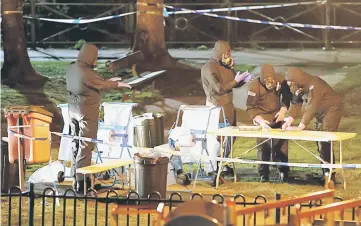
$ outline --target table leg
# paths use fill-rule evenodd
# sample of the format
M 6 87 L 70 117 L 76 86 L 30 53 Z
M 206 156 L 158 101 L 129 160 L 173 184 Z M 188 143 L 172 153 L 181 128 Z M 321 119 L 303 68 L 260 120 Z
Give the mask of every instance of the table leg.
M 128 170 L 128 190 L 132 190 L 132 181 L 131 183 L 132 179 L 132 177 L 131 173 L 132 175 L 132 170 L 131 165 L 129 165 Z
M 343 160 L 342 155 L 343 157 L 342 152 L 342 141 L 339 141 L 339 143 L 340 147 L 339 145 L 340 153 L 340 162 L 341 166 L 343 164 Z M 346 189 L 346 180 L 344 174 L 344 168 L 341 168 L 342 177 L 343 179 L 344 189 Z
M 330 164 L 332 164 L 334 160 L 333 155 L 333 143 L 334 142 L 330 141 L 330 155 L 331 153 L 330 160 L 331 158 Z M 328 178 L 328 182 L 330 182 L 332 177 L 332 172 L 333 170 L 330 166 L 329 170 L 330 169 Z
M 89 175 L 91 176 L 91 189 L 94 189 L 95 179 L 95 175 L 93 174 Z
M 83 192 L 84 190 L 84 196 L 86 196 L 87 189 L 85 188 L 87 188 L 86 183 L 86 174 L 84 174 L 84 187 Z
M 232 166 L 233 164 L 234 179 L 234 183 L 238 182 L 237 181 L 237 177 L 235 164 L 233 161 Z M 231 142 L 230 146 L 232 147 L 230 147 L 231 151 L 231 158 L 233 158 L 233 138 L 231 135 Z
M 223 164 L 222 160 L 217 164 L 219 164 L 218 169 L 216 181 L 216 189 L 218 189 L 219 183 L 220 174 L 222 170 L 222 164 Z M 221 151 L 220 150 L 221 155 L 221 159 L 223 159 L 223 146 L 222 148 L 223 142 L 223 136 L 219 137 L 221 138 L 220 145 L 221 143 L 220 147 Z

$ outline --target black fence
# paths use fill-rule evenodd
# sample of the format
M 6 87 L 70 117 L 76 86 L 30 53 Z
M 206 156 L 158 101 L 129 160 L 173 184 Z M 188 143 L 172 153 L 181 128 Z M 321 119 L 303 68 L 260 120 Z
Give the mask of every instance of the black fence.
M 115 190 L 110 190 L 101 197 L 96 191 L 89 190 L 85 196 L 77 196 L 73 189 L 66 189 L 62 195 L 57 194 L 53 188 L 49 187 L 43 190 L 41 194 L 35 194 L 34 185 L 31 184 L 29 191 L 23 192 L 17 187 L 10 189 L 8 193 L 1 195 L 1 225 L 54 225 L 111 225 L 112 209 L 118 205 L 137 205 L 154 204 L 155 208 L 160 203 L 164 203 L 170 211 L 175 207 L 190 199 L 195 199 L 214 200 L 222 204 L 226 199 L 233 198 L 239 207 L 246 207 L 265 203 L 268 201 L 265 196 L 259 195 L 250 200 L 241 194 L 230 197 L 226 197 L 220 194 L 210 195 L 204 195 L 196 193 L 182 196 L 180 193 L 173 193 L 169 195 L 169 199 L 161 199 L 160 194 L 156 192 L 148 196 L 148 199 L 141 199 L 136 192 L 129 192 L 126 197 L 119 197 Z M 267 220 L 268 224 L 277 225 L 281 223 L 285 224 L 289 223 L 293 207 L 289 206 L 286 210 L 275 209 L 272 213 L 264 213 L 264 218 L 262 223 L 262 216 L 256 215 L 256 212 L 252 217 L 253 225 L 262 225 L 266 222 L 265 218 L 272 218 Z M 152 225 L 156 216 L 150 215 L 138 215 L 134 216 L 132 215 L 118 216 L 118 221 L 119 225 Z M 323 205 L 320 199 L 319 201 L 301 204 L 301 208 L 310 208 Z M 241 216 L 241 225 L 249 225 L 249 216 Z M 355 220 L 356 216 L 356 210 L 352 209 L 348 215 L 349 220 Z M 275 199 L 280 200 L 282 195 L 276 194 Z M 342 197 L 335 197 L 335 201 L 342 201 Z
M 229 20 L 194 14 L 177 14 L 165 18 L 165 38 L 169 47 L 196 47 L 200 45 L 207 45 L 212 46 L 217 39 L 225 39 L 229 41 L 235 46 L 241 46 L 258 48 L 265 47 L 299 48 L 310 47 L 359 47 L 361 43 L 361 32 L 357 30 L 312 29 L 287 26 L 279 27 L 273 25 L 249 23 Z M 24 26 L 28 43 L 34 46 L 72 46 L 82 39 L 103 46 L 122 46 L 127 47 L 131 46 L 134 35 L 136 23 L 136 15 L 131 15 L 121 18 L 82 25 L 57 23 L 32 19 L 25 19 Z M 224 16 L 230 16 L 258 20 L 288 23 L 331 25 L 361 27 L 361 2 L 357 0 L 328 0 L 323 3 L 318 3 L 307 5 L 301 5 L 269 9 L 220 12 L 216 14 Z M 136 11 L 136 1 L 114 0 L 94 1 L 84 0 L 75 2 L 58 0 L 26 0 L 24 6 L 24 15 L 35 18 L 40 17 L 60 19 L 94 18 Z M 282 3 L 291 3 L 287 0 L 270 1 L 236 1 L 232 0 L 222 1 L 196 0 L 182 1 L 164 0 L 165 4 L 181 8 L 196 10 L 208 8 L 236 7 L 253 5 L 264 6 Z

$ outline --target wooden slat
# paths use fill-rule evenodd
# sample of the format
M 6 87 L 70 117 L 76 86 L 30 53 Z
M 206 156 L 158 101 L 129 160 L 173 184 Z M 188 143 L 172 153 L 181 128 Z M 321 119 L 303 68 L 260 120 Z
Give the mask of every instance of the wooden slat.
M 244 215 L 257 212 L 259 211 L 263 211 L 271 209 L 287 207 L 290 206 L 313 200 L 319 200 L 328 197 L 333 197 L 334 195 L 334 191 L 330 189 L 326 190 L 312 193 L 298 197 L 289 199 L 273 201 L 264 204 L 260 204 L 242 209 L 241 210 L 237 210 L 236 214 L 239 215 Z
M 353 199 L 339 202 L 323 205 L 323 206 L 310 209 L 311 210 L 304 211 L 298 214 L 298 219 L 307 218 L 317 215 L 324 214 L 335 211 L 341 211 L 347 209 L 349 209 L 361 206 L 361 198 L 357 199 Z
M 118 160 L 106 161 L 108 162 L 93 165 L 77 169 L 77 173 L 84 174 L 93 174 L 102 172 L 111 169 L 120 167 L 133 164 L 134 162 L 134 161 L 130 159 L 131 160 Z

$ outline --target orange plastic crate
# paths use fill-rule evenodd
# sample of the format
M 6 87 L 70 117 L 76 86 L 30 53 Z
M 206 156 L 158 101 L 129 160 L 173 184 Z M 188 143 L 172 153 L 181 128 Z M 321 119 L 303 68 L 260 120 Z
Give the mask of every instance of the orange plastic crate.
M 24 126 L 20 128 L 20 133 L 18 128 L 10 128 L 14 132 L 19 133 L 29 137 L 40 138 L 47 138 L 44 140 L 38 140 L 22 139 L 22 145 L 24 152 L 25 161 L 29 164 L 42 163 L 50 161 L 50 150 L 51 146 L 50 139 L 50 125 L 52 121 L 53 114 L 38 106 L 7 106 L 4 110 L 8 120 L 8 126 Z M 11 133 L 8 133 L 9 158 L 10 164 L 18 160 L 18 138 Z

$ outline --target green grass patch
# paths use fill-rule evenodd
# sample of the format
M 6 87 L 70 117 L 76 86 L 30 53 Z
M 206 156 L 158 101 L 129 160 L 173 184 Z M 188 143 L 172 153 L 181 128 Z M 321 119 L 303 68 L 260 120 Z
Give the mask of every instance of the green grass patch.
M 239 71 L 243 72 L 244 71 L 248 71 L 250 72 L 254 70 L 255 68 L 255 66 L 251 65 L 246 65 L 240 64 L 242 65 L 235 65 L 234 69 L 235 71 Z

